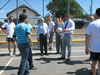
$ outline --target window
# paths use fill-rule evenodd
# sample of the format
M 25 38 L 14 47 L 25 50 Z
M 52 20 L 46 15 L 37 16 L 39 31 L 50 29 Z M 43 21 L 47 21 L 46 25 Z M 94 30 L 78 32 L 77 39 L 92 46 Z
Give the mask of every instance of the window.
M 23 9 L 23 13 L 26 13 L 26 9 Z

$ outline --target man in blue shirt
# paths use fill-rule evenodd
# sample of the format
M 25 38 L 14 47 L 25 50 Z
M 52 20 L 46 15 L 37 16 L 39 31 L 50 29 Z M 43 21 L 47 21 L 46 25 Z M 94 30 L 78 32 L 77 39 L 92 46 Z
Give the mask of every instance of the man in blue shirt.
M 29 70 L 28 59 L 29 53 L 29 49 L 32 48 L 32 39 L 30 35 L 30 30 L 29 26 L 25 23 L 27 18 L 27 15 L 23 14 L 22 13 L 19 17 L 20 23 L 18 24 L 17 25 L 15 29 L 14 36 L 15 38 L 16 36 L 15 41 L 17 38 L 17 42 L 19 50 L 21 54 L 21 61 L 18 73 L 18 75 L 25 75 L 23 74 L 28 75 L 29 75 Z

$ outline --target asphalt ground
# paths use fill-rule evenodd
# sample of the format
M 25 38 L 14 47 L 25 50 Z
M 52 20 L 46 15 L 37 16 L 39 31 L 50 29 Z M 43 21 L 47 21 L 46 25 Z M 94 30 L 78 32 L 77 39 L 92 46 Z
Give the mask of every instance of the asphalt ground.
M 60 60 L 56 59 L 58 58 L 62 55 L 58 54 L 54 54 L 56 53 L 55 44 L 54 42 L 54 49 L 52 51 L 48 51 L 49 56 L 43 55 L 45 56 L 40 56 L 39 45 L 39 43 L 33 43 L 32 53 L 33 57 L 33 61 L 35 66 L 37 69 L 38 70 L 30 70 L 30 75 L 90 75 L 90 72 L 91 68 L 90 70 L 91 64 L 90 65 L 89 61 L 84 61 L 89 58 L 89 55 L 85 55 L 85 51 L 84 42 L 72 42 L 72 53 L 71 60 L 70 62 L 65 60 Z M 11 57 L 9 56 L 8 51 L 6 47 L 7 47 L 7 43 L 0 43 L 0 75 L 17 75 L 17 73 L 20 63 L 20 58 L 21 60 L 20 54 L 19 56 L 15 56 Z M 74 35 L 73 38 L 73 40 L 81 39 L 85 39 L 84 35 Z M 75 33 L 85 33 L 85 30 L 75 30 Z M 6 37 L 4 36 L 0 36 L 0 41 L 5 41 Z M 32 39 L 35 40 L 36 40 L 36 37 L 32 35 Z M 2 32 L 0 32 L 0 34 L 5 34 Z M 19 54 L 19 52 L 17 48 L 17 53 Z M 36 31 L 32 32 L 35 33 L 35 32 Z M 55 40 L 55 37 L 54 38 Z M 66 52 L 67 54 L 67 51 Z M 67 57 L 66 58 L 67 60 Z
M 80 42 L 82 43 L 72 43 L 72 52 L 71 61 L 61 60 L 56 59 L 58 58 L 62 55 L 59 54 L 55 54 L 56 52 L 55 46 L 54 49 L 52 51 L 48 51 L 49 56 L 48 54 L 48 56 L 44 55 L 45 56 L 40 56 L 39 46 L 37 45 L 38 46 L 33 46 L 32 50 L 33 60 L 34 64 L 37 69 L 38 70 L 30 70 L 30 75 L 90 75 L 90 72 L 91 68 L 90 70 L 91 65 L 88 61 L 84 61 L 89 58 L 89 55 L 85 55 L 85 51 L 84 42 Z M 19 68 L 20 60 L 20 58 L 21 60 L 20 55 L 19 56 L 15 56 L 11 57 L 9 56 L 7 48 L 0 48 L 0 75 L 17 75 L 18 68 Z M 19 55 L 19 52 L 17 48 L 17 52 Z M 67 54 L 67 51 L 66 52 Z

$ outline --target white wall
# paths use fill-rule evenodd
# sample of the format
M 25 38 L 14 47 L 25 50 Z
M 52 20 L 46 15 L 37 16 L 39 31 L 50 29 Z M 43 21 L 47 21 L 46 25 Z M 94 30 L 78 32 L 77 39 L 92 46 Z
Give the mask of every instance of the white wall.
M 35 13 L 30 10 L 26 8 L 19 8 L 18 11 L 18 18 L 19 16 L 19 15 L 23 13 L 23 9 L 26 9 L 26 13 L 25 13 L 28 17 L 29 22 L 33 25 L 37 24 L 37 17 L 39 17 L 35 15 Z M 8 15 L 8 17 L 11 16 L 13 16 L 16 20 L 16 11 L 13 12 Z

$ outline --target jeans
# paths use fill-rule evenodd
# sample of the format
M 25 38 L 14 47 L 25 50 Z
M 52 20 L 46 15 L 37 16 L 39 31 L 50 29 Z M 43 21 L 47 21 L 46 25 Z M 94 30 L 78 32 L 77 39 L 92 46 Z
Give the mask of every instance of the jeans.
M 25 75 L 23 74 L 28 75 L 29 75 L 29 66 L 28 62 L 29 50 L 29 45 L 25 44 L 18 44 L 18 47 L 21 54 L 21 61 L 18 73 L 18 75 Z
M 66 45 L 68 49 L 68 53 L 67 58 L 70 58 L 71 54 L 71 47 L 72 35 L 70 34 L 64 34 L 62 40 L 62 53 L 61 53 L 63 58 L 65 58 L 66 52 Z
M 32 57 L 32 49 L 30 47 L 28 59 L 29 64 L 29 68 L 33 68 L 34 67 Z
M 52 43 L 53 41 L 54 32 L 51 32 L 50 35 L 49 42 Z

